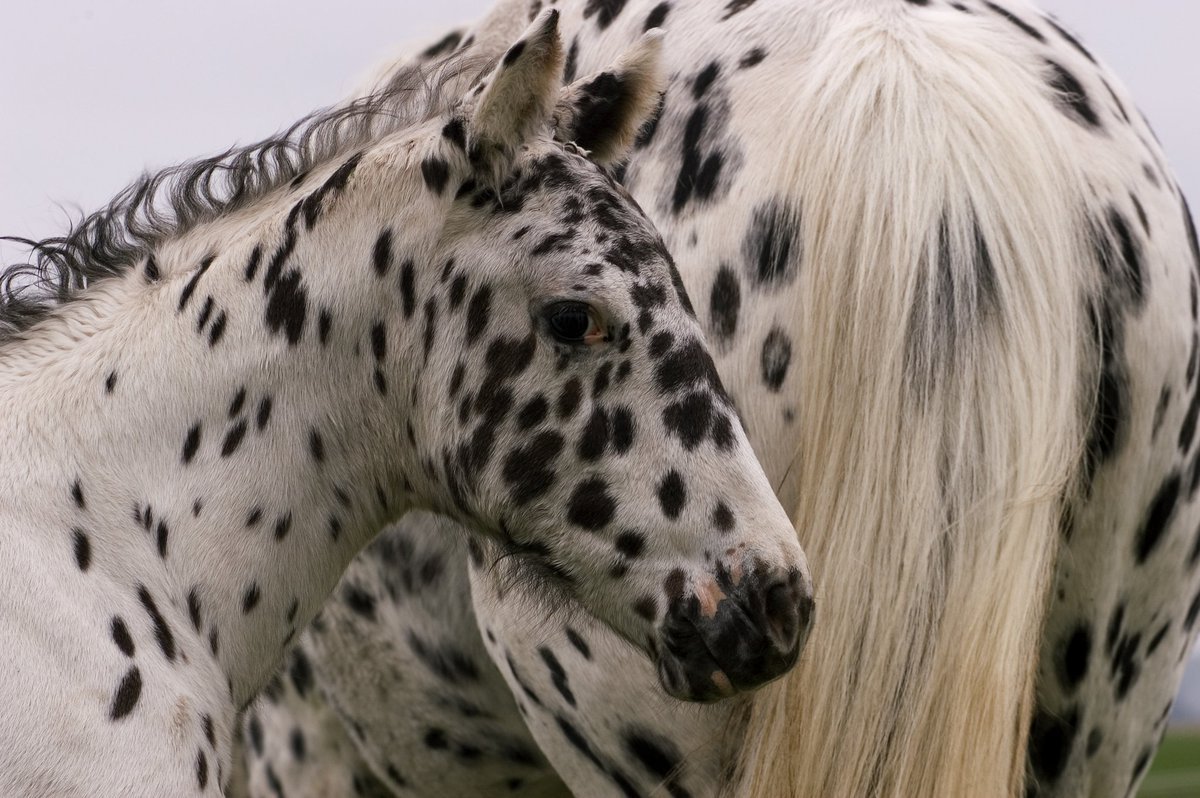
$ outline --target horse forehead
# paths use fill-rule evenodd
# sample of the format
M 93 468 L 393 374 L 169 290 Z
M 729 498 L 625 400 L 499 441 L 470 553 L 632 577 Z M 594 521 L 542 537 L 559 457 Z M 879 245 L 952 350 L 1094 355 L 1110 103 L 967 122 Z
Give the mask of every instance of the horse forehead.
M 631 197 L 603 171 L 580 156 L 561 150 L 530 155 L 517 165 L 498 190 L 468 178 L 457 191 L 466 213 L 460 220 L 462 230 L 478 232 L 490 240 L 496 235 L 536 272 L 548 269 L 559 272 L 579 288 L 604 285 L 607 289 L 633 291 L 639 286 L 665 284 L 669 289 L 672 280 L 669 255 L 654 224 Z
M 602 217 L 607 210 L 620 218 L 608 220 L 607 225 L 653 230 L 651 223 L 631 196 L 609 173 L 586 157 L 586 153 L 572 144 L 549 143 L 529 150 L 525 158 L 519 161 L 501 190 L 501 199 L 515 197 L 532 192 L 541 192 L 558 202 L 578 201 L 581 205 L 579 210 L 585 218 Z

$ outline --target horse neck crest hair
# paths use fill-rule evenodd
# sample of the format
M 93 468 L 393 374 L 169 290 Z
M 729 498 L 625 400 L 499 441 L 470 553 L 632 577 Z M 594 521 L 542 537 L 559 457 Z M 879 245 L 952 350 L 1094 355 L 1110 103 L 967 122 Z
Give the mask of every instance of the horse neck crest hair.
M 200 225 L 249 206 L 290 181 L 299 182 L 314 167 L 378 139 L 431 118 L 459 96 L 456 88 L 481 79 L 492 64 L 477 55 L 452 54 L 432 64 L 403 68 L 372 93 L 307 115 L 277 135 L 209 157 L 188 161 L 141 177 L 123 189 L 102 208 L 84 217 L 64 235 L 36 241 L 19 237 L 0 237 L 30 248 L 31 261 L 0 268 L 0 344 L 17 336 L 96 281 L 123 274 L 164 241 L 184 235 Z

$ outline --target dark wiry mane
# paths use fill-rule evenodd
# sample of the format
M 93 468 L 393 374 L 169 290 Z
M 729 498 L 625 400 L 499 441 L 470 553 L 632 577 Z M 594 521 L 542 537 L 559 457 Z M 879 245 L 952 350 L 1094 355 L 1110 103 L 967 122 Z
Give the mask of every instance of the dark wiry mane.
M 245 207 L 280 186 L 303 175 L 312 168 L 388 134 L 427 120 L 442 109 L 445 84 L 459 77 L 474 78 L 487 66 L 481 59 L 456 54 L 424 67 L 416 66 L 401 69 L 373 94 L 307 115 L 280 134 L 206 158 L 186 162 L 141 177 L 121 191 L 102 208 L 82 218 L 64 235 L 36 241 L 18 237 L 2 237 L 30 248 L 29 262 L 0 267 L 0 342 L 9 339 L 46 316 L 55 307 L 69 301 L 90 283 L 126 272 L 164 241 L 184 234 L 196 226 Z

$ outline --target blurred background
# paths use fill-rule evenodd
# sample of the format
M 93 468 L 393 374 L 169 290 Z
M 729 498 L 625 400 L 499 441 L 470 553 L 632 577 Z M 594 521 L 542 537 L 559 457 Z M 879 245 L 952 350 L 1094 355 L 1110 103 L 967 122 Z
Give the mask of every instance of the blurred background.
M 139 173 L 264 137 L 313 109 L 339 100 L 359 75 L 390 54 L 439 37 L 447 29 L 477 18 L 490 4 L 485 0 L 341 0 L 336 4 L 304 0 L 210 0 L 201 4 L 123 0 L 61 0 L 51 3 L 4 3 L 0 18 L 0 234 L 39 238 L 65 231 L 68 219 L 99 206 Z M 1194 208 L 1200 208 L 1200 57 L 1194 48 L 1200 21 L 1200 3 L 1190 0 L 1044 0 L 1041 4 L 1073 30 L 1122 78 L 1153 125 Z M 1165 746 L 1142 796 L 1200 796 L 1200 738 L 1185 731 L 1200 726 L 1200 648 L 1171 715 L 1175 733 Z M 8 245 L 0 246 L 0 264 L 16 260 L 25 253 Z
M 404 46 L 436 39 L 446 30 L 480 16 L 491 0 L 341 0 L 336 5 L 310 0 L 210 0 L 200 4 L 138 0 L 60 0 L 44 3 L 0 3 L 0 231 L 37 238 L 63 229 L 64 209 L 94 209 L 142 171 L 263 138 L 315 108 L 340 100 L 358 75 Z M 1065 22 L 1124 80 L 1157 132 L 1186 192 L 1200 205 L 1200 59 L 1195 50 L 1195 33 L 1200 27 L 1200 4 L 1191 0 L 1046 0 L 1041 4 Z

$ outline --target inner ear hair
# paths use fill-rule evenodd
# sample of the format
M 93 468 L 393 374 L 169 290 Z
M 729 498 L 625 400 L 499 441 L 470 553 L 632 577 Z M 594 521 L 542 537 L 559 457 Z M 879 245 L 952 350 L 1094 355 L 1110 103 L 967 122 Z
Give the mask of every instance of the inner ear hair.
M 614 163 L 626 157 L 641 127 L 657 108 L 665 82 L 660 62 L 663 33 L 657 29 L 649 30 L 636 42 L 609 68 L 582 78 L 562 89 L 554 113 L 554 131 L 556 139 L 563 142 L 572 142 L 589 152 L 594 161 L 603 165 Z

